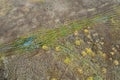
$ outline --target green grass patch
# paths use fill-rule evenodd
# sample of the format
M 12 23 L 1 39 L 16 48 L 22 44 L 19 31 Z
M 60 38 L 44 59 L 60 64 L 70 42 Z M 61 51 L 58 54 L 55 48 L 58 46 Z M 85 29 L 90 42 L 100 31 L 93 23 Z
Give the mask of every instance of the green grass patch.
M 100 14 L 95 16 L 91 18 L 87 18 L 82 20 L 76 21 L 74 21 L 66 25 L 63 25 L 58 28 L 50 29 L 44 29 L 44 28 L 40 30 L 35 32 L 32 34 L 26 35 L 28 36 L 23 36 L 19 38 L 13 42 L 9 44 L 8 45 L 10 45 L 14 48 L 12 48 L 13 52 L 19 52 L 17 53 L 21 52 L 20 53 L 25 51 L 34 50 L 37 48 L 41 48 L 41 46 L 45 44 L 46 45 L 50 46 L 54 46 L 60 38 L 63 38 L 71 34 L 76 30 L 78 30 L 78 31 L 88 26 L 94 26 L 94 24 L 101 23 L 105 21 L 107 21 L 114 17 L 116 17 L 115 13 L 111 12 L 107 12 L 106 14 Z M 33 41 L 32 39 L 31 42 L 26 40 L 30 37 L 33 37 Z M 7 46 L 6 44 L 6 46 L 4 44 L 0 46 L 1 47 L 5 47 Z M 25 42 L 26 43 L 29 42 L 28 46 L 25 46 Z M 119 8 L 114 9 L 118 12 L 119 12 L 118 9 Z

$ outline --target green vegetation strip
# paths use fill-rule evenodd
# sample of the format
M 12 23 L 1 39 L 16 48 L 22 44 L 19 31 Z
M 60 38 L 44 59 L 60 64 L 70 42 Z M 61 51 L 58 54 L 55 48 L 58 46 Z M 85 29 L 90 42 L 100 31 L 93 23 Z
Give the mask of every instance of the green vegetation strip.
M 35 34 L 30 34 L 27 36 L 18 38 L 17 40 L 7 45 L 4 45 L 0 46 L 1 47 L 0 50 L 1 52 L 0 53 L 9 53 L 10 50 L 13 54 L 15 52 L 19 53 L 23 52 L 22 53 L 26 51 L 32 51 L 43 46 L 44 45 L 52 46 L 52 45 L 56 44 L 57 40 L 64 37 L 70 35 L 68 34 L 72 34 L 75 30 L 79 30 L 78 31 L 88 26 L 93 26 L 94 24 L 104 22 L 111 19 L 112 18 L 118 16 L 117 14 L 110 11 L 109 11 L 104 14 L 97 15 L 92 18 L 87 18 L 82 20 L 76 21 L 74 21 L 66 25 L 63 25 L 58 28 L 50 29 L 41 29 L 41 30 L 34 33 Z M 113 10 L 119 11 L 119 7 L 118 7 Z M 10 46 L 11 47 L 10 49 L 8 48 L 7 50 L 6 46 Z M 30 38 L 30 41 L 27 39 Z

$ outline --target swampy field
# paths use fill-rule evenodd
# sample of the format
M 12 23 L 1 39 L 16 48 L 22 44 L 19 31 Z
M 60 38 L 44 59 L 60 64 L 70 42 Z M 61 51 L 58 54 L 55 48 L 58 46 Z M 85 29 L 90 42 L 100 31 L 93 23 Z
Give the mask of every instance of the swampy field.
M 0 0 L 0 80 L 120 80 L 120 0 Z

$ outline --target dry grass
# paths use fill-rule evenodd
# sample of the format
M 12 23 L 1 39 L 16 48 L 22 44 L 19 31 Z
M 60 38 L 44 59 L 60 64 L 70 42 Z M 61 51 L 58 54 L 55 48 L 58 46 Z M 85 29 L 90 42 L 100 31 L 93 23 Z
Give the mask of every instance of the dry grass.
M 29 62 L 23 65 L 27 65 L 34 67 L 38 66 L 39 70 L 37 69 L 34 70 L 38 70 L 39 73 L 38 73 L 33 70 L 34 75 L 38 77 L 37 78 L 42 79 L 38 76 L 42 76 L 46 80 L 118 80 L 120 79 L 119 75 L 120 75 L 119 69 L 120 71 L 120 66 L 119 64 L 120 60 L 120 56 L 118 48 L 114 47 L 111 48 L 112 45 L 108 44 L 107 45 L 107 41 L 109 43 L 109 35 L 103 36 L 101 36 L 110 33 L 108 32 L 107 31 L 103 33 L 97 32 L 95 25 L 96 26 L 102 25 L 106 26 L 106 23 L 109 22 L 114 27 L 118 27 L 119 22 L 118 18 L 114 15 L 107 15 L 102 16 L 98 16 L 91 19 L 87 19 L 70 23 L 68 25 L 62 26 L 59 28 L 54 28 L 56 29 L 38 31 L 37 33 L 23 37 L 20 38 L 11 44 L 10 44 L 13 48 L 9 50 L 2 53 L 1 54 L 5 53 L 7 55 L 11 53 L 35 53 L 35 54 L 28 58 L 32 61 L 34 65 L 29 65 Z M 112 51 L 111 55 L 108 50 L 106 50 L 110 48 Z M 10 78 L 12 74 L 15 76 L 12 72 L 12 70 L 9 71 L 11 71 Z M 20 60 L 24 60 L 23 55 Z M 39 61 L 38 62 L 40 63 L 35 64 L 34 63 L 35 62 Z M 103 30 L 105 30 L 103 26 Z M 32 54 L 27 54 L 29 55 L 31 55 Z M 26 54 L 22 54 L 25 55 L 27 55 Z M 41 72 L 39 72 L 40 69 Z M 106 16 L 107 16 L 107 20 L 106 17 Z

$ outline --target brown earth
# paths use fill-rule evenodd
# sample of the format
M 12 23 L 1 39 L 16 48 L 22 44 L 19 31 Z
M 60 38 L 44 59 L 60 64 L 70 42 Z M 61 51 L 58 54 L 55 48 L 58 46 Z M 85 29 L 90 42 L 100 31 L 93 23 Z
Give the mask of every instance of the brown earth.
M 77 20 L 79 20 L 85 17 L 89 17 L 99 13 L 104 12 L 111 8 L 114 5 L 119 5 L 119 1 L 113 0 L 91 0 L 93 1 L 85 0 L 0 0 L 1 4 L 0 2 L 0 44 L 9 42 L 17 38 L 22 35 L 26 34 L 32 31 L 37 30 L 43 27 L 46 28 L 50 28 L 57 27 L 62 24 L 64 24 L 70 21 Z

